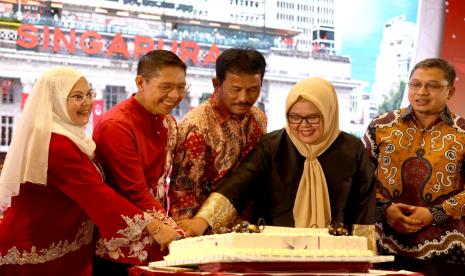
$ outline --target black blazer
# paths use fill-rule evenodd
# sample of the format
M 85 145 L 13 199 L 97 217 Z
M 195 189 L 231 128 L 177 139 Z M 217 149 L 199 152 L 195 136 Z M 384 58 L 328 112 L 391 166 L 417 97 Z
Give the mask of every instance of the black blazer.
M 227 197 L 239 213 L 254 200 L 254 223 L 260 217 L 264 218 L 267 225 L 294 227 L 293 210 L 296 194 L 302 173 L 305 159 L 298 151 L 291 141 L 285 130 L 281 129 L 265 134 L 257 145 L 241 162 L 238 166 L 221 179 L 217 192 Z M 331 207 L 332 220 L 336 222 L 343 222 L 349 226 L 353 224 L 375 224 L 375 179 L 373 167 L 360 139 L 342 131 L 334 142 L 318 159 L 324 171 L 328 187 Z

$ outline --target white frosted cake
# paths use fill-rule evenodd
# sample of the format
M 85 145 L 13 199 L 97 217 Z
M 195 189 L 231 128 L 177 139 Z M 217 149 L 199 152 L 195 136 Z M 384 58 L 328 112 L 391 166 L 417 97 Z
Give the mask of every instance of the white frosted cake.
M 251 259 L 263 257 L 365 257 L 374 256 L 368 248 L 366 237 L 350 236 L 333 236 L 328 233 L 328 229 L 278 227 L 266 226 L 262 233 L 235 233 L 219 234 L 188 238 L 183 239 L 172 242 L 169 247 L 169 254 L 164 259 L 168 261 L 195 258 L 206 258 L 221 255 L 226 255 L 232 257 L 246 257 Z

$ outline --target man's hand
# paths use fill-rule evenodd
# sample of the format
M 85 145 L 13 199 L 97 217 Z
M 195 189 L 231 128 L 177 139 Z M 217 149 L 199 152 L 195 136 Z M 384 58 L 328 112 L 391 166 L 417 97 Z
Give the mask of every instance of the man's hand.
M 177 235 L 177 232 L 171 227 L 158 220 L 154 220 L 146 226 L 146 228 L 149 233 L 154 240 L 160 245 L 160 249 L 161 251 L 165 251 L 170 242 L 176 239 Z
M 433 222 L 433 217 L 429 209 L 425 207 L 419 207 L 419 206 L 415 208 L 414 212 L 411 213 L 410 218 L 414 219 L 419 220 L 422 222 L 419 226 L 422 228 L 424 228 L 432 224 Z
M 416 232 L 422 228 L 423 223 L 421 219 L 423 212 L 418 212 L 418 207 L 401 203 L 394 203 L 386 209 L 385 213 L 385 217 L 387 222 L 392 228 L 398 232 L 403 233 L 412 233 Z M 416 216 L 412 217 L 413 214 L 416 214 Z
M 183 228 L 183 229 L 186 233 L 186 237 L 198 236 L 202 235 L 208 227 L 209 226 L 206 220 L 202 218 L 198 217 L 194 217 L 193 219 L 186 219 L 179 222 L 178 225 Z

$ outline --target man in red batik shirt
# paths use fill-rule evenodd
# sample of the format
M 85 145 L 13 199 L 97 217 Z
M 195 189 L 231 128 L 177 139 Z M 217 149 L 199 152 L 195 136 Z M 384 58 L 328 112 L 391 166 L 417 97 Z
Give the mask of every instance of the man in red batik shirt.
M 183 226 L 184 230 L 188 230 L 190 220 L 209 195 L 217 188 L 218 181 L 244 157 L 258 142 L 262 134 L 266 132 L 266 116 L 259 108 L 254 105 L 259 97 L 265 71 L 266 62 L 262 54 L 252 49 L 241 49 L 233 48 L 225 51 L 219 56 L 216 62 L 216 77 L 212 79 L 214 93 L 209 99 L 189 112 L 179 124 L 177 146 L 171 179 L 169 195 L 171 203 L 170 210 L 170 215 Z

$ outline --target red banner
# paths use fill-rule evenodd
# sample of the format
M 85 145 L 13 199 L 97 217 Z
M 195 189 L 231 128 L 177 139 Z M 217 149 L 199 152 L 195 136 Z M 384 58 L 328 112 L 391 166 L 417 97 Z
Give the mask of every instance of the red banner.
M 450 61 L 455 67 L 457 75 L 456 82 L 455 81 L 456 90 L 455 95 L 449 100 L 448 105 L 452 111 L 462 116 L 465 116 L 465 63 L 465 19 L 464 21 L 465 13 L 465 1 L 453 0 L 451 1 L 447 1 L 444 25 L 441 57 Z
M 20 107 L 21 111 L 23 110 L 26 100 L 29 94 L 27 93 L 22 92 L 21 94 L 21 98 Z
M 93 117 L 93 127 L 95 127 L 95 126 L 102 116 L 104 112 L 104 99 L 94 100 Z

